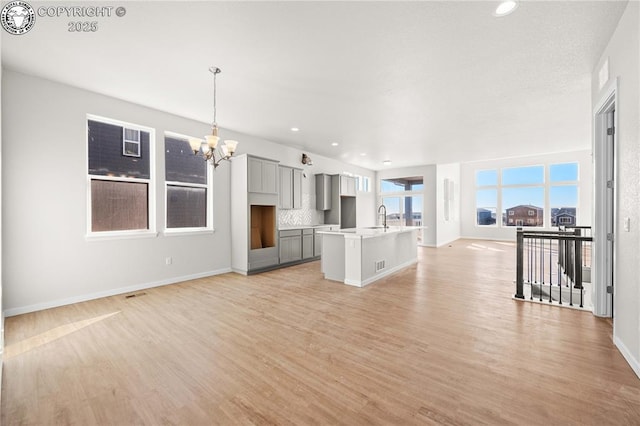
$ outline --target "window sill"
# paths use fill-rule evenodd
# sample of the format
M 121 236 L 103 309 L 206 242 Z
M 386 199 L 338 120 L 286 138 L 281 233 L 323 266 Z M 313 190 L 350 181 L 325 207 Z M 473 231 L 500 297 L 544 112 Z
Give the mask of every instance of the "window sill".
M 167 237 L 182 236 L 205 235 L 210 235 L 215 233 L 215 229 L 209 228 L 205 229 L 201 228 L 177 228 L 175 229 L 168 229 L 163 231 L 163 235 Z
M 85 236 L 85 240 L 90 242 L 97 241 L 117 240 L 126 239 L 151 238 L 156 238 L 158 235 L 158 233 L 154 231 L 115 231 L 111 232 L 104 232 L 88 234 Z

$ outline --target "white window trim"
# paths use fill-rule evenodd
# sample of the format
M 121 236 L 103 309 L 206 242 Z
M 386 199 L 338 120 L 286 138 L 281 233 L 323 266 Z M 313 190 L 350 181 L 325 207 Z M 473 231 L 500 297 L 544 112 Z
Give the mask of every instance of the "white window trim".
M 214 223 L 214 216 L 213 212 L 214 208 L 213 199 L 213 173 L 211 165 L 206 164 L 207 176 L 207 184 L 201 184 L 172 181 L 165 181 L 164 188 L 164 226 L 163 235 L 168 236 L 178 236 L 200 234 L 212 234 L 215 232 Z M 207 207 L 206 216 L 206 227 L 176 228 L 169 228 L 167 224 L 168 222 L 168 186 L 197 187 L 207 189 L 207 196 L 206 203 Z M 164 131 L 164 137 L 169 137 L 188 140 L 194 137 L 169 131 Z M 163 154 L 165 151 L 165 142 L 163 138 Z M 202 159 L 203 163 L 206 160 Z
M 126 122 L 91 114 L 87 114 L 85 120 L 85 161 L 86 159 L 85 168 L 87 178 L 86 185 L 87 196 L 86 209 L 86 229 L 85 240 L 90 241 L 97 241 L 119 239 L 148 238 L 157 237 L 156 226 L 156 202 L 155 179 L 156 166 L 155 161 L 155 129 L 137 124 Z M 97 175 L 89 174 L 89 155 L 88 132 L 88 120 L 139 130 L 149 133 L 149 179 L 144 179 Z M 139 230 L 111 231 L 92 232 L 91 228 L 92 222 L 92 214 L 91 207 L 92 203 L 91 194 L 91 179 L 99 180 L 129 182 L 147 183 L 148 191 L 148 204 L 147 208 L 149 229 Z
M 581 190 L 580 173 L 581 163 L 576 160 L 567 160 L 565 161 L 539 164 L 527 164 L 503 167 L 477 169 L 474 173 L 474 178 L 477 183 L 477 173 L 484 171 L 497 170 L 497 185 L 475 185 L 476 194 L 478 190 L 496 189 L 498 206 L 496 207 L 497 215 L 496 225 L 478 225 L 477 220 L 477 212 L 474 220 L 475 226 L 483 228 L 495 226 L 502 228 L 514 228 L 506 223 L 502 223 L 502 218 L 503 212 L 507 212 L 507 208 L 503 206 L 502 190 L 506 188 L 532 188 L 536 187 L 543 188 L 544 194 L 544 203 L 542 215 L 543 219 L 543 225 L 532 227 L 541 229 L 552 228 L 552 222 L 551 211 L 553 208 L 568 207 L 552 205 L 550 201 L 551 188 L 562 186 L 574 186 L 577 188 L 576 213 L 575 222 L 579 223 L 580 205 L 580 194 Z M 544 167 L 544 179 L 543 183 L 529 184 L 520 184 L 502 185 L 502 173 L 505 169 L 522 168 L 528 167 Z M 572 164 L 577 164 L 577 180 L 555 181 L 551 182 L 551 167 L 555 165 Z M 476 206 L 476 213 L 478 208 L 482 208 L 489 209 L 489 207 Z M 540 216 L 538 213 L 533 216 Z

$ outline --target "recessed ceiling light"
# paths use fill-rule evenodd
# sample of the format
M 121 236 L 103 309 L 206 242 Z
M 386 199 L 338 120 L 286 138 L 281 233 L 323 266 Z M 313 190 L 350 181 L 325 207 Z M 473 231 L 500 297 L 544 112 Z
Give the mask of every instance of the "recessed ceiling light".
M 390 165 L 392 163 L 391 160 L 384 160 L 383 163 L 383 165 Z
M 335 146 L 333 147 L 340 145 L 336 142 L 334 142 L 330 145 Z
M 293 132 L 298 132 L 300 129 L 296 127 L 292 127 L 290 130 Z
M 496 9 L 494 13 L 494 16 L 498 17 L 505 16 L 511 13 L 516 9 L 518 5 L 517 1 L 512 0 L 508 0 L 500 3 Z
M 360 156 L 366 156 L 367 154 L 363 152 L 364 153 L 360 153 Z

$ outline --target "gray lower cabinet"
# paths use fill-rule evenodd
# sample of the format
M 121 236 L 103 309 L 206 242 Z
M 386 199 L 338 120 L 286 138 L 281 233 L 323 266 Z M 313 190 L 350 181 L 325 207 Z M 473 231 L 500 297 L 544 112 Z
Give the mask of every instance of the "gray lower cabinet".
M 279 248 L 280 264 L 302 260 L 302 230 L 298 229 L 299 230 L 287 230 L 279 232 Z
M 302 259 L 308 259 L 314 257 L 314 230 L 309 228 L 310 229 L 303 229 L 302 244 Z

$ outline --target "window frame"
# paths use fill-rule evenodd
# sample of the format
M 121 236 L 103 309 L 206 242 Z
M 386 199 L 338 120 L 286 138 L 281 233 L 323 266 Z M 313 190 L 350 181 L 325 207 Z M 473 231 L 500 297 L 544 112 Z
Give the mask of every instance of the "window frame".
M 165 169 L 164 192 L 164 224 L 163 235 L 170 236 L 174 236 L 200 234 L 210 234 L 215 232 L 214 223 L 214 216 L 213 212 L 214 208 L 213 199 L 213 174 L 212 167 L 207 163 L 206 167 L 207 173 L 207 183 L 203 184 L 175 181 L 170 181 L 166 180 L 166 169 Z M 194 227 L 172 228 L 168 228 L 168 198 L 169 186 L 177 186 L 191 188 L 202 188 L 206 190 L 206 227 Z M 194 137 L 170 131 L 165 131 L 163 135 L 163 152 L 166 157 L 166 147 L 165 143 L 166 137 L 188 140 Z M 202 162 L 206 161 L 202 157 Z
M 516 223 L 508 218 L 514 215 L 512 211 L 507 213 L 508 207 L 504 205 L 503 190 L 508 189 L 543 188 L 543 203 L 541 215 L 543 221 L 543 225 L 530 226 L 530 228 L 549 229 L 559 226 L 552 223 L 552 209 L 571 206 L 557 206 L 551 202 L 551 192 L 554 187 L 572 186 L 576 188 L 575 223 L 579 223 L 581 184 L 581 169 L 582 165 L 579 160 L 571 159 L 570 160 L 539 163 L 534 163 L 478 168 L 474 170 L 474 186 L 476 201 L 474 208 L 475 216 L 474 223 L 476 228 L 497 227 L 506 229 L 521 226 L 520 224 L 510 225 L 509 222 Z M 479 225 L 477 217 L 478 208 L 489 208 L 478 204 L 478 190 L 493 189 L 497 190 L 497 217 L 496 224 L 490 225 Z M 543 183 L 510 184 L 505 186 L 502 182 L 502 174 L 505 169 L 530 168 L 528 167 L 543 167 Z M 565 164 L 573 164 L 577 165 L 576 180 L 551 180 L 551 167 Z M 477 173 L 493 170 L 497 170 L 497 185 L 478 185 Z M 532 216 L 530 211 L 526 217 L 540 217 L 540 213 L 534 212 Z
M 156 171 L 155 156 L 155 129 L 150 127 L 124 121 L 86 113 L 85 120 L 85 165 L 86 187 L 86 229 L 85 240 L 90 241 L 116 239 L 149 238 L 157 237 L 156 224 L 156 206 L 155 175 Z M 123 148 L 124 146 L 124 128 L 133 129 L 149 133 L 149 179 L 114 176 L 94 175 L 89 173 L 89 121 L 95 121 L 111 125 L 123 127 Z M 92 197 L 91 184 L 92 180 L 115 181 L 120 182 L 147 183 L 147 219 L 148 229 L 105 231 L 93 232 L 92 227 Z

